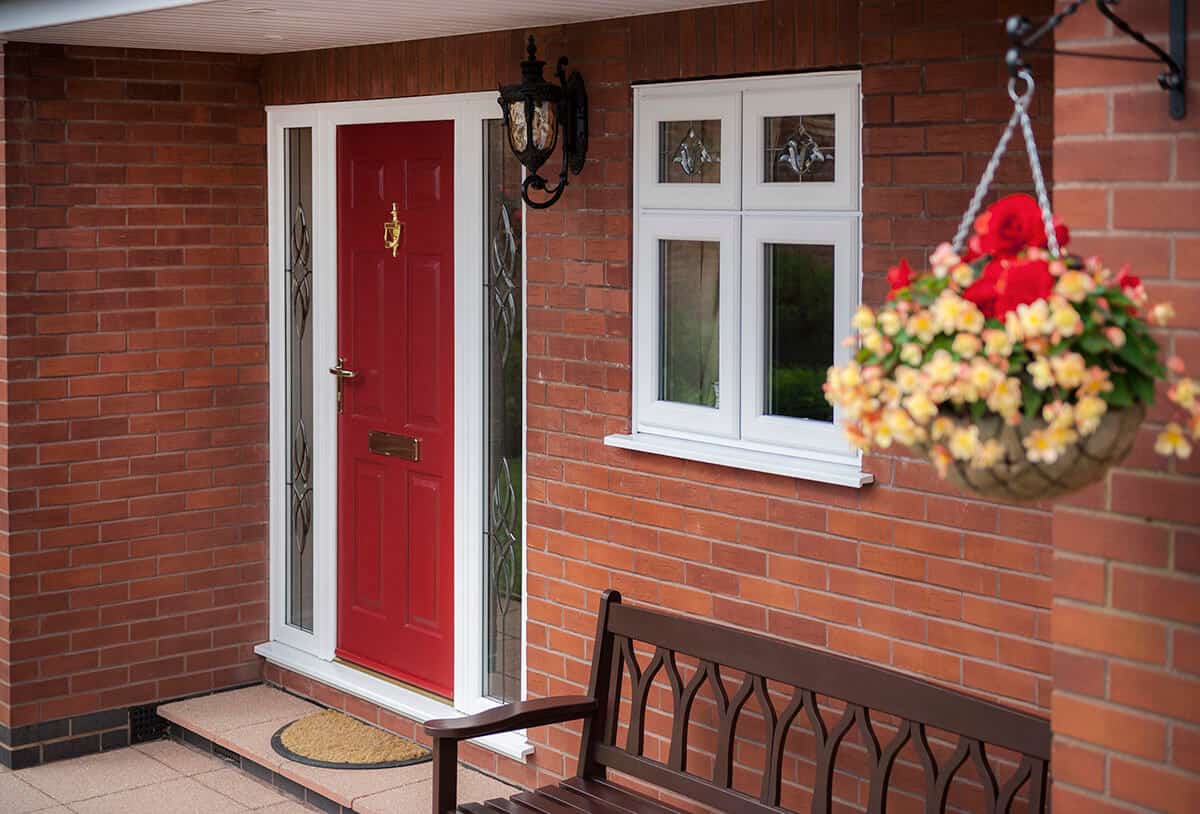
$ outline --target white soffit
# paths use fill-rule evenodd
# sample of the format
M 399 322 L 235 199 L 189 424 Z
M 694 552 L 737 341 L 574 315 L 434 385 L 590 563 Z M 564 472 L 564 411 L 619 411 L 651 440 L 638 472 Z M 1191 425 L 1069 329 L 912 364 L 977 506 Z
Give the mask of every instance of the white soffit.
M 287 52 L 525 28 L 731 4 L 731 0 L 0 0 L 0 35 L 9 41 L 259 54 Z

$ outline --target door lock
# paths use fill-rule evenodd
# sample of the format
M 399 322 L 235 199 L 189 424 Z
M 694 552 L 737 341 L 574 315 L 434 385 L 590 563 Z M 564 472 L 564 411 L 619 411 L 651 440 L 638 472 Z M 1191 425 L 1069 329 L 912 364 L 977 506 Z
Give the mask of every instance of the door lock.
M 345 359 L 339 355 L 336 366 L 329 369 L 329 373 L 336 377 L 337 397 L 337 406 L 339 415 L 343 411 L 344 392 L 344 381 L 357 377 L 357 372 L 344 367 Z

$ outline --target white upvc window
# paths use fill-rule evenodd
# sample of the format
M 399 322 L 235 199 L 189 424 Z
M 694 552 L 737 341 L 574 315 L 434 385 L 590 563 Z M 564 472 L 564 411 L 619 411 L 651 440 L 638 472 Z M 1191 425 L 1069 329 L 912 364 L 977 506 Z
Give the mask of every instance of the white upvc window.
M 847 361 L 850 351 L 842 344 L 861 293 L 861 93 L 859 72 L 662 84 L 635 88 L 635 192 L 633 432 L 606 438 L 608 445 L 852 486 L 870 483 L 859 453 L 847 443 L 821 389 L 828 366 Z

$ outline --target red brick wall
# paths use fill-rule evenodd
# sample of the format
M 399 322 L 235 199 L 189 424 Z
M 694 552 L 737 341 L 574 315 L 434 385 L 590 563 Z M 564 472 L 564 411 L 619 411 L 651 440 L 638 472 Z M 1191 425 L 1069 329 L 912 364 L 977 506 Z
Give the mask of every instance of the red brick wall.
M 1053 714 L 1056 811 L 1122 812 L 1129 811 L 1193 812 L 1200 809 L 1200 500 L 1200 455 L 1167 466 L 1151 449 L 1166 410 L 1156 409 L 1131 458 L 1090 499 L 1072 507 L 1056 506 L 1053 523 L 1054 567 L 1052 624 L 1055 644 Z M 1178 313 L 1174 329 L 1161 336 L 1167 350 L 1184 358 L 1193 376 L 1200 368 L 1200 93 L 1192 79 L 1187 119 L 1175 122 L 1167 116 L 1167 95 L 1156 87 L 1154 66 L 1056 59 L 1055 201 L 1059 213 L 1074 224 L 1077 250 L 1103 254 L 1114 266 L 1126 263 L 1146 279 L 1152 297 L 1172 301 Z M 1079 49 L 1136 52 L 1136 47 L 1114 32 L 1093 9 L 1085 9 L 1062 28 L 1059 44 Z M 1165 45 L 1167 3 L 1122 5 L 1120 12 Z M 1189 5 L 1192 64 L 1200 50 L 1200 3 Z
M 260 669 L 251 647 L 266 637 L 265 493 L 267 448 L 264 118 L 254 58 L 9 44 L 6 55 L 6 266 L 3 279 L 5 387 L 3 573 L 4 693 L 0 721 L 15 726 L 187 694 L 255 679 Z
M 529 689 L 532 696 L 578 691 L 585 681 L 599 591 L 616 586 L 629 598 L 772 633 L 909 671 L 1044 714 L 1050 705 L 1050 506 L 1021 507 L 962 498 L 941 485 L 929 465 L 911 458 L 875 457 L 869 462 L 878 484 L 854 490 L 607 448 L 603 435 L 630 429 L 631 82 L 863 64 L 865 127 L 864 252 L 868 299 L 881 297 L 885 269 L 903 255 L 915 264 L 952 232 L 1011 107 L 1004 89 L 1002 22 L 994 3 L 925 4 L 903 0 L 819 3 L 769 2 L 536 31 L 542 56 L 567 55 L 588 81 L 592 132 L 588 166 L 552 210 L 528 213 L 529 496 Z M 270 104 L 480 90 L 514 78 L 522 51 L 523 31 L 270 57 L 264 61 L 264 96 Z M 577 744 L 572 727 L 535 731 L 536 756 L 518 778 L 537 782 L 572 771 Z M 1037 130 L 1050 160 L 1052 72 L 1042 65 Z M 1025 180 L 1020 154 L 1001 171 L 1002 189 Z M 1046 15 L 1048 2 L 1006 3 L 1004 11 Z M 861 798 L 864 788 L 852 784 L 838 792 L 846 799 Z M 311 692 L 294 676 L 288 686 Z M 789 762 L 789 778 L 804 776 Z

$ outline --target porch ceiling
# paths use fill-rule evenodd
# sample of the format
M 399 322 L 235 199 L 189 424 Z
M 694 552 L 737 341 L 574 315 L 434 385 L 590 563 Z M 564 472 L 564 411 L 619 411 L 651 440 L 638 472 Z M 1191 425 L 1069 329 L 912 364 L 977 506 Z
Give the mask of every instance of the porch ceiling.
M 729 4 L 731 0 L 88 0 L 67 3 L 57 0 L 12 0 L 0 4 L 0 35 L 9 40 L 65 44 L 263 54 L 407 40 L 551 25 Z

